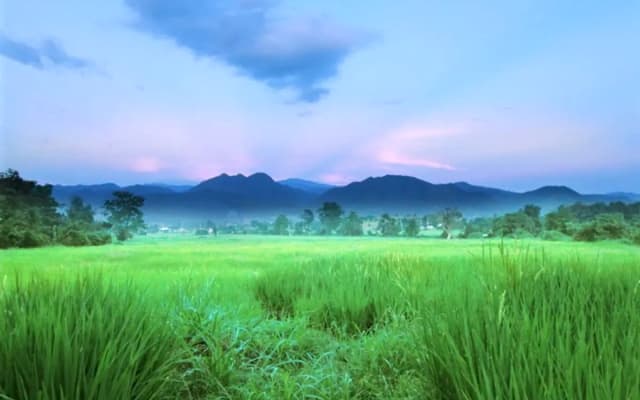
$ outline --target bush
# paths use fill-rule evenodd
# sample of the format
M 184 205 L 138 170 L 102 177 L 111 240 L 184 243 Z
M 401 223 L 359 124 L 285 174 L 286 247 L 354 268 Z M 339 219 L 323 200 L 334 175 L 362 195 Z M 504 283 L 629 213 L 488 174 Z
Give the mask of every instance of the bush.
M 67 246 L 86 246 L 91 244 L 87 236 L 86 232 L 74 229 L 71 229 L 66 231 L 60 239 L 60 243 Z
M 594 224 L 588 224 L 579 228 L 574 235 L 574 239 L 578 241 L 593 242 L 598 240 L 598 234 L 597 229 Z
M 112 237 L 110 233 L 106 231 L 96 231 L 88 234 L 87 237 L 91 245 L 96 245 L 94 246 L 108 244 L 112 242 Z
M 67 225 L 61 232 L 59 242 L 66 246 L 94 246 L 107 244 L 111 242 L 111 236 L 109 232 L 102 230 L 97 230 L 91 226 L 85 226 L 76 224 Z
M 543 231 L 542 238 L 543 240 L 552 241 L 570 241 L 571 237 L 567 235 L 562 232 L 554 230 Z

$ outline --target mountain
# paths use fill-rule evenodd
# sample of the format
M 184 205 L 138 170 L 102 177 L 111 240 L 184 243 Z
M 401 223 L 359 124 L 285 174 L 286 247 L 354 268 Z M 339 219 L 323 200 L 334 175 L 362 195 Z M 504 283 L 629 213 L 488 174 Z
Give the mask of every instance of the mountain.
M 335 201 L 341 204 L 345 210 L 354 210 L 362 213 L 377 214 L 385 212 L 402 214 L 435 212 L 448 207 L 458 208 L 468 216 L 488 215 L 516 210 L 526 204 L 537 204 L 547 211 L 555 208 L 562 204 L 620 201 L 640 201 L 640 196 L 629 193 L 595 194 L 581 194 L 565 186 L 546 186 L 522 193 L 475 185 L 464 182 L 435 184 L 410 176 L 390 175 L 369 178 L 340 187 L 336 187 L 300 179 L 293 179 L 277 182 L 265 173 L 256 173 L 251 176 L 222 174 L 193 186 L 183 185 L 175 187 L 162 184 L 150 184 L 126 186 L 122 187 L 112 183 L 94 185 L 54 186 L 53 193 L 58 202 L 66 205 L 72 196 L 80 196 L 95 207 L 99 207 L 117 190 L 127 190 L 145 198 L 144 210 L 148 221 L 166 223 L 174 221 L 180 222 L 224 218 L 272 217 L 279 213 L 297 215 L 304 208 L 316 209 L 325 201 Z
M 636 202 L 640 201 L 640 194 L 636 193 L 624 192 L 615 192 L 613 193 L 609 193 L 605 196 L 610 197 L 614 197 L 619 199 L 619 201 L 630 202 Z
M 252 206 L 256 208 L 283 207 L 292 206 L 311 199 L 310 195 L 304 191 L 286 186 L 276 182 L 268 175 L 264 173 L 256 173 L 247 177 L 241 174 L 232 176 L 225 174 L 202 182 L 191 189 L 187 193 L 191 195 L 198 195 L 217 198 L 218 200 L 225 199 L 230 207 L 241 204 L 245 207 Z
M 67 204 L 73 196 L 81 197 L 85 201 L 95 206 L 103 204 L 105 200 L 109 198 L 114 191 L 121 190 L 121 187 L 113 183 L 104 183 L 106 184 L 86 185 L 54 185 L 53 187 L 52 194 L 57 201 L 62 204 Z
M 111 197 L 113 192 L 121 190 L 128 191 L 132 193 L 146 198 L 150 196 L 175 193 L 170 187 L 162 185 L 150 184 L 141 184 L 122 187 L 113 183 L 105 183 L 107 184 L 85 185 L 53 185 L 53 195 L 59 203 L 66 204 L 75 196 L 81 197 L 84 201 L 96 207 L 101 207 L 104 202 Z
M 314 197 L 306 192 L 283 185 L 274 181 L 269 175 L 262 173 L 256 173 L 249 176 L 223 174 L 205 181 L 184 192 L 165 195 L 149 196 L 145 201 L 145 210 L 152 215 L 175 218 L 176 216 L 188 219 L 207 218 L 215 218 L 231 216 L 261 216 L 293 212 L 312 202 Z
M 370 178 L 328 191 L 321 196 L 322 201 L 335 201 L 349 208 L 373 213 L 388 212 L 404 213 L 413 212 L 420 213 L 436 211 L 448 207 L 454 207 L 473 215 L 482 215 L 515 210 L 527 204 L 536 204 L 548 211 L 561 205 L 578 202 L 615 201 L 622 200 L 618 197 L 611 197 L 604 195 L 582 195 L 566 186 L 545 186 L 532 191 L 521 193 L 474 185 L 464 182 L 444 184 L 433 184 L 410 176 L 387 175 L 382 177 Z
M 302 179 L 291 178 L 285 180 L 277 181 L 281 184 L 289 187 L 307 192 L 316 195 L 320 195 L 331 189 L 335 187 L 335 186 Z
M 346 207 L 371 212 L 422 212 L 438 208 L 448 207 L 467 208 L 468 206 L 479 207 L 489 206 L 494 198 L 492 191 L 466 184 L 433 184 L 414 177 L 394 175 L 387 175 L 382 177 L 368 178 L 363 181 L 351 183 L 346 186 L 332 189 L 321 195 L 321 201 L 335 201 Z

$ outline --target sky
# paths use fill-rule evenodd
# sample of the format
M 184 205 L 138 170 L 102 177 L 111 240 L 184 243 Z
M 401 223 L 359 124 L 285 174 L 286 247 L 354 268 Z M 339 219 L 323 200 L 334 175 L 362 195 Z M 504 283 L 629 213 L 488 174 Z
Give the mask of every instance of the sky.
M 337 184 L 388 174 L 411 175 L 434 183 L 462 181 L 523 191 L 546 185 L 566 185 L 585 193 L 640 190 L 640 1 L 463 1 L 225 0 L 66 0 L 62 1 L 0 0 L 0 169 L 16 168 L 23 176 L 43 182 L 66 184 L 112 182 L 123 184 L 154 182 L 196 182 L 221 174 L 265 172 L 277 179 L 296 177 Z

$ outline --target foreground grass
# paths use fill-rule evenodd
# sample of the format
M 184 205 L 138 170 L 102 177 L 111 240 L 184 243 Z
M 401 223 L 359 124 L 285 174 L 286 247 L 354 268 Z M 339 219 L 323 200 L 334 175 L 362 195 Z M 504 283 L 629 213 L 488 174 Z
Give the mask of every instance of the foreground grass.
M 537 399 L 541 398 L 640 399 L 640 249 L 615 243 L 589 244 L 569 243 L 458 241 L 233 237 L 213 240 L 149 238 L 121 246 L 76 249 L 54 248 L 0 252 L 0 398 L 20 399 L 127 398 L 294 398 Z

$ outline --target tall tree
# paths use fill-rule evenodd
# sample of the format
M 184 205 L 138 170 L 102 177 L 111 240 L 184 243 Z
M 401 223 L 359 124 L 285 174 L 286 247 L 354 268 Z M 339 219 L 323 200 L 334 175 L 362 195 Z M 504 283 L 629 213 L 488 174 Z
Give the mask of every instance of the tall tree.
M 304 209 L 301 215 L 302 223 L 301 227 L 303 232 L 309 232 L 312 224 L 315 218 L 313 211 L 309 209 Z
M 104 225 L 104 223 L 97 223 L 94 219 L 94 212 L 92 208 L 89 204 L 85 204 L 81 198 L 76 196 L 72 198 L 70 203 L 66 211 L 66 219 L 61 227 L 58 240 L 61 244 L 73 246 L 101 245 L 111 242 L 111 236 Z
M 319 218 L 324 228 L 325 234 L 330 234 L 334 232 L 340 224 L 343 213 L 342 207 L 338 203 L 334 202 L 325 202 L 321 208 L 318 211 Z
M 395 236 L 399 235 L 400 231 L 400 227 L 396 219 L 389 215 L 385 213 L 381 217 L 378 223 L 378 230 L 382 236 Z
M 10 169 L 5 172 L 0 173 L 0 247 L 31 247 L 40 246 L 52 243 L 57 240 L 57 228 L 62 220 L 57 211 L 58 205 L 52 195 L 52 185 L 40 185 L 35 182 L 23 179 L 17 171 Z
M 459 210 L 452 208 L 447 208 L 440 213 L 440 221 L 443 230 L 442 237 L 447 239 L 451 239 L 453 230 L 458 222 L 462 219 L 463 215 Z
M 141 208 L 144 204 L 144 198 L 125 191 L 117 191 L 113 193 L 113 199 L 105 201 L 104 205 L 105 213 L 107 217 L 107 221 L 112 225 L 112 229 L 116 237 L 120 242 L 131 238 L 134 234 L 139 232 L 145 227 L 143 215 Z
M 71 200 L 66 213 L 68 220 L 75 223 L 86 224 L 93 224 L 94 220 L 94 212 L 90 204 L 85 204 L 83 200 L 79 196 L 74 196 Z
M 273 226 L 273 230 L 274 234 L 279 235 L 288 235 L 289 224 L 289 220 L 286 216 L 282 214 L 278 216 L 274 222 Z
M 418 219 L 414 216 L 410 217 L 404 218 L 402 222 L 405 235 L 409 237 L 417 237 L 420 231 L 420 225 Z
M 351 212 L 344 220 L 341 229 L 341 233 L 347 236 L 363 236 L 363 220 L 359 217 L 357 213 Z

